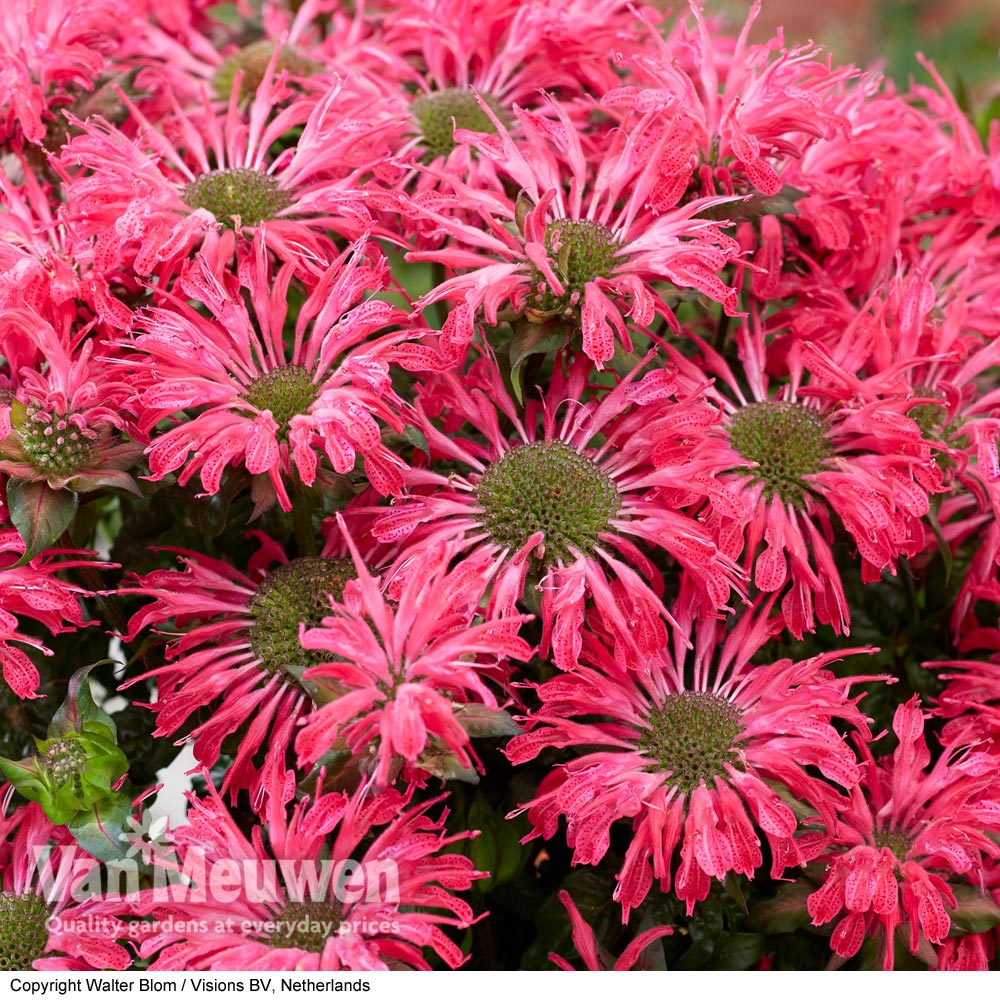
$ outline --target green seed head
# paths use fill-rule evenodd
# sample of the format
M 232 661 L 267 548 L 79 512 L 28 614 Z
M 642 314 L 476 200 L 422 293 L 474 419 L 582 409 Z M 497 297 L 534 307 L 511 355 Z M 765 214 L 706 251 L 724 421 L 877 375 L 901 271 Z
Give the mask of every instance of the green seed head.
M 70 782 L 79 787 L 75 790 L 82 795 L 81 771 L 86 767 L 88 756 L 87 749 L 81 741 L 73 739 L 53 739 L 48 745 L 40 759 L 42 765 L 53 786 L 60 787 Z
M 497 545 L 514 550 L 521 548 L 536 531 L 544 532 L 545 565 L 572 562 L 574 550 L 586 554 L 594 550 L 600 533 L 610 531 L 610 522 L 621 508 L 620 495 L 614 482 L 596 462 L 561 442 L 547 442 L 514 448 L 486 470 L 476 491 L 476 498 L 483 511 L 483 521 Z
M 316 398 L 317 390 L 312 381 L 312 374 L 304 367 L 291 365 L 274 369 L 260 375 L 252 381 L 243 394 L 245 400 L 260 411 L 269 410 L 282 432 L 286 434 L 291 418 L 299 414 L 305 414 Z
M 93 433 L 89 435 L 69 418 L 73 415 L 50 414 L 33 406 L 28 406 L 19 430 L 21 445 L 30 463 L 42 474 L 48 476 L 70 477 L 87 467 L 93 451 Z
M 233 217 L 238 217 L 242 225 L 255 226 L 272 219 L 291 204 L 291 195 L 279 187 L 277 180 L 270 175 L 250 168 L 238 167 L 209 172 L 186 185 L 180 192 L 181 200 L 193 209 L 204 209 L 212 213 L 220 223 L 231 227 Z
M 763 484 L 765 496 L 769 499 L 776 497 L 799 508 L 803 508 L 808 487 L 803 477 L 821 472 L 832 453 L 822 419 L 813 411 L 795 403 L 771 401 L 751 404 L 738 410 L 733 417 L 730 434 L 731 446 L 746 460 L 759 463 L 750 473 L 756 481 Z
M 875 846 L 880 849 L 887 847 L 901 863 L 904 860 L 912 846 L 910 838 L 904 833 L 896 829 L 876 831 L 874 835 Z
M 917 424 L 923 436 L 932 439 L 940 436 L 943 427 L 947 421 L 948 413 L 947 407 L 942 403 L 920 403 L 911 407 L 906 415 Z M 943 394 L 937 390 L 924 386 L 914 387 L 914 395 L 925 398 L 930 397 L 944 399 Z
M 275 919 L 276 929 L 262 938 L 273 947 L 284 949 L 293 948 L 321 954 L 329 937 L 336 936 L 342 918 L 339 904 L 335 901 L 289 901 L 280 917 Z
M 33 971 L 33 961 L 44 956 L 49 934 L 47 925 L 48 909 L 40 896 L 29 892 L 19 894 L 3 890 L 0 894 L 0 971 L 5 972 Z
M 599 278 L 610 278 L 616 263 L 616 255 L 619 245 L 610 229 L 598 223 L 586 220 L 556 220 L 548 225 L 545 238 L 547 255 L 566 292 L 561 296 L 554 295 L 540 271 L 535 271 L 533 283 L 536 290 L 532 300 L 532 308 L 546 315 L 562 314 L 568 317 L 578 314 L 580 301 L 587 283 Z
M 724 764 L 736 762 L 742 728 L 740 711 L 728 699 L 712 693 L 683 691 L 666 697 L 662 707 L 650 715 L 651 728 L 640 738 L 640 749 L 651 761 L 650 770 L 671 772 L 671 782 L 685 792 L 691 792 L 703 781 L 708 785 L 717 777 L 724 774 Z
M 419 128 L 422 145 L 427 149 L 426 158 L 428 162 L 438 157 L 445 157 L 457 147 L 452 134 L 455 127 L 483 133 L 496 134 L 496 126 L 479 104 L 474 93 L 466 88 L 452 88 L 419 96 L 412 103 L 411 112 Z M 497 101 L 489 95 L 483 94 L 482 98 L 502 122 L 506 117 Z
M 239 101 L 252 100 L 262 82 L 275 48 L 275 43 L 267 38 L 253 43 L 223 59 L 212 78 L 211 85 L 217 99 L 229 101 L 237 72 L 243 70 L 243 75 L 239 92 Z M 276 61 L 275 74 L 285 71 L 290 75 L 301 77 L 313 75 L 320 68 L 319 64 L 308 58 L 293 46 L 283 45 Z
M 299 624 L 304 623 L 307 629 L 321 626 L 323 617 L 330 613 L 329 594 L 338 600 L 342 597 L 344 584 L 356 576 L 351 561 L 316 557 L 304 557 L 278 567 L 267 576 L 252 599 L 250 607 L 255 622 L 250 629 L 250 645 L 255 655 L 261 659 L 263 668 L 273 674 L 279 674 L 296 683 L 298 678 L 288 670 L 288 666 L 312 666 L 330 659 L 328 652 L 303 650 L 299 640 Z

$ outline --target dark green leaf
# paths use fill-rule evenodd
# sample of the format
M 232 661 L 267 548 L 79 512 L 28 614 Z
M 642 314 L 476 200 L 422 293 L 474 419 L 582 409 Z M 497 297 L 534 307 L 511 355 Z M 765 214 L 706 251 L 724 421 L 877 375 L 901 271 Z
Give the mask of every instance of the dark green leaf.
M 1000 924 L 1000 908 L 990 895 L 982 892 L 972 885 L 958 885 L 953 888 L 958 906 L 950 913 L 953 929 L 969 934 L 986 932 Z
M 26 563 L 41 551 L 52 546 L 70 525 L 77 510 L 78 500 L 77 494 L 69 490 L 54 490 L 45 483 L 10 478 L 7 485 L 7 499 L 12 521 L 25 544 L 25 552 L 17 565 Z
M 801 878 L 795 882 L 782 884 L 772 899 L 760 903 L 753 907 L 750 916 L 750 924 L 770 934 L 788 933 L 811 924 L 811 919 L 806 908 L 806 899 L 817 887 L 810 882 Z
M 126 832 L 132 815 L 131 804 L 127 796 L 119 794 L 95 804 L 88 810 L 77 814 L 67 825 L 80 847 L 93 856 L 106 863 L 123 860 L 128 855 L 131 846 L 130 835 Z
M 98 707 L 93 699 L 88 675 L 96 667 L 104 663 L 115 662 L 110 660 L 103 660 L 80 668 L 74 672 L 69 682 L 66 698 L 54 715 L 49 725 L 47 735 L 49 739 L 75 732 L 81 732 L 85 722 L 99 722 L 110 730 L 112 738 L 116 738 L 117 734 L 115 724 L 111 717 Z
M 724 939 L 722 945 L 715 953 L 715 967 L 721 970 L 732 971 L 739 971 L 746 970 L 759 961 L 764 952 L 765 938 L 763 934 L 745 933 L 734 933 Z
M 489 709 L 485 706 L 476 704 L 467 704 L 454 707 L 454 717 L 472 738 L 489 737 L 512 736 L 523 732 L 507 711 Z

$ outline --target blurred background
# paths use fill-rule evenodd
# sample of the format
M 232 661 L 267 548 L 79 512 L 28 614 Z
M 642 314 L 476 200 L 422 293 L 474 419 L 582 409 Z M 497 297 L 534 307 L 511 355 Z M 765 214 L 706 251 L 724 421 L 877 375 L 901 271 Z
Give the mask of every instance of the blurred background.
M 1000 82 L 1000 0 L 763 0 L 762 14 L 755 25 L 752 36 L 755 41 L 767 41 L 778 26 L 784 26 L 786 45 L 815 40 L 832 52 L 836 62 L 852 61 L 864 67 L 882 59 L 888 74 L 904 85 L 912 73 L 921 83 L 929 81 L 913 55 L 919 50 L 934 61 L 945 80 L 955 89 L 969 88 L 981 101 L 993 96 Z M 705 11 L 725 14 L 742 23 L 752 0 L 705 0 Z M 669 4 L 678 12 L 687 5 L 681 0 Z

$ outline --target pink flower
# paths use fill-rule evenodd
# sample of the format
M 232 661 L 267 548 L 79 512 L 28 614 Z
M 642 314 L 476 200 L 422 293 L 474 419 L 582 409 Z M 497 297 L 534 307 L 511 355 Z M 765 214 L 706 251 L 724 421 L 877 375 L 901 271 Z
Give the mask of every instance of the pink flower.
M 363 240 L 343 251 L 308 292 L 295 320 L 294 338 L 286 345 L 284 331 L 294 270 L 287 264 L 272 276 L 260 234 L 238 279 L 202 254 L 185 269 L 179 284 L 185 294 L 205 305 L 202 311 L 180 301 L 152 309 L 138 322 L 134 378 L 140 391 L 141 429 L 149 433 L 164 419 L 172 419 L 176 426 L 155 435 L 148 451 L 153 481 L 178 470 L 181 486 L 199 473 L 205 496 L 218 493 L 227 466 L 243 466 L 253 478 L 253 493 L 259 512 L 277 501 L 286 512 L 293 507 L 288 488 L 329 479 L 330 470 L 319 466 L 324 456 L 339 475 L 351 473 L 360 454 L 369 480 L 383 494 L 399 491 L 401 461 L 382 444 L 379 419 L 401 430 L 397 413 L 402 404 L 393 391 L 383 351 L 399 334 L 375 341 L 368 339 L 406 317 L 389 303 L 365 298 L 368 292 L 385 288 L 389 277 L 383 257 Z
M 372 771 L 379 786 L 391 783 L 400 764 L 409 765 L 410 773 L 440 772 L 436 759 L 452 755 L 460 768 L 468 770 L 473 764 L 469 735 L 459 716 L 465 706 L 483 706 L 494 713 L 500 707 L 485 681 L 484 668 L 508 658 L 528 660 L 531 648 L 515 635 L 523 615 L 476 622 L 480 604 L 491 578 L 483 558 L 468 557 L 452 572 L 447 571 L 454 552 L 443 545 L 422 550 L 412 572 L 394 588 L 395 607 L 386 600 L 376 579 L 370 575 L 351 539 L 344 535 L 354 558 L 356 580 L 345 586 L 343 597 L 334 600 L 320 627 L 302 632 L 302 647 L 324 654 L 322 664 L 306 670 L 305 679 L 317 686 L 320 704 L 306 719 L 294 742 L 300 766 L 312 765 L 333 748 L 346 747 Z
M 187 824 L 173 829 L 177 871 L 220 865 L 244 875 L 237 885 L 226 885 L 224 893 L 212 893 L 210 881 L 188 887 L 180 882 L 144 892 L 133 908 L 149 919 L 139 952 L 153 971 L 203 970 L 372 971 L 392 968 L 429 969 L 424 953 L 429 949 L 453 969 L 465 961 L 461 949 L 443 932 L 442 927 L 468 928 L 474 921 L 472 909 L 452 891 L 468 889 L 473 880 L 484 877 L 464 855 L 441 853 L 443 848 L 471 834 L 445 835 L 446 809 L 436 821 L 427 814 L 441 798 L 410 806 L 412 786 L 404 793 L 392 788 L 373 795 L 364 787 L 354 794 L 332 793 L 303 798 L 288 808 L 296 784 L 290 771 L 285 781 L 276 776 L 265 804 L 266 840 L 256 830 L 251 840 L 242 833 L 211 784 L 206 798 L 191 797 Z
M 677 30 L 665 40 L 650 32 L 658 46 L 654 53 L 639 53 L 630 60 L 631 81 L 604 94 L 602 107 L 626 109 L 635 119 L 655 111 L 670 142 L 658 166 L 657 207 L 670 208 L 693 189 L 703 196 L 738 193 L 755 189 L 765 195 L 777 195 L 783 188 L 781 169 L 786 161 L 799 158 L 812 142 L 844 131 L 848 122 L 832 106 L 831 93 L 856 71 L 850 66 L 835 70 L 819 57 L 821 49 L 810 45 L 785 48 L 780 35 L 764 44 L 750 44 L 748 34 L 761 8 L 760 0 L 755 0 L 735 44 L 723 31 L 710 31 L 699 2 L 688 3 L 697 26 L 694 32 Z
M 832 833 L 843 797 L 834 785 L 851 790 L 862 777 L 855 757 L 832 723 L 842 721 L 868 738 L 867 721 L 847 693 L 858 678 L 838 679 L 824 667 L 842 656 L 871 650 L 843 650 L 796 663 L 788 660 L 752 667 L 751 658 L 780 628 L 780 619 L 767 618 L 772 601 L 743 614 L 733 629 L 705 616 L 696 621 L 689 608 L 673 637 L 673 648 L 627 665 L 594 639 L 586 639 L 583 664 L 572 672 L 534 686 L 542 706 L 528 717 L 530 733 L 512 738 L 504 752 L 515 765 L 534 759 L 544 748 L 579 748 L 568 762 L 556 766 L 541 783 L 534 799 L 521 807 L 533 825 L 531 837 L 552 838 L 564 816 L 574 864 L 597 865 L 609 850 L 612 823 L 631 819 L 633 832 L 613 897 L 622 904 L 623 920 L 644 900 L 655 882 L 685 902 L 689 915 L 708 894 L 712 880 L 735 872 L 752 878 L 763 863 L 759 831 L 770 844 L 772 878 L 815 857 L 830 837 L 810 823 L 803 835 L 791 803 L 816 811 L 826 830 Z M 695 647 L 689 658 L 684 649 L 690 641 Z
M 16 565 L 26 548 L 16 529 L 0 529 L 0 658 L 4 679 L 20 699 L 37 699 L 40 679 L 36 666 L 24 651 L 11 643 L 28 645 L 47 655 L 53 654 L 37 637 L 21 630 L 20 617 L 39 622 L 54 635 L 75 631 L 86 624 L 80 598 L 93 596 L 86 588 L 58 579 L 57 572 L 81 566 L 103 568 L 109 564 L 90 561 L 95 553 L 71 550 L 46 550 L 21 567 Z M 68 556 L 89 558 L 60 558 Z
M 200 116 L 174 107 L 170 125 L 155 126 L 123 96 L 140 134 L 131 136 L 99 117 L 72 123 L 83 133 L 70 139 L 62 155 L 67 221 L 75 237 L 74 256 L 101 274 L 131 268 L 138 275 L 170 276 L 200 246 L 216 247 L 221 233 L 224 246 L 231 252 L 235 234 L 255 235 L 278 257 L 319 278 L 338 255 L 330 233 L 355 240 L 372 230 L 375 221 L 357 198 L 358 179 L 387 153 L 380 133 L 393 124 L 371 110 L 369 95 L 355 95 L 338 82 L 320 97 L 300 97 L 283 106 L 284 87 L 269 73 L 255 95 L 246 123 L 240 114 L 235 90 L 226 112 L 216 114 L 205 95 Z M 292 151 L 271 161 L 269 148 L 295 127 L 303 131 Z
M 948 911 L 957 905 L 952 886 L 962 883 L 975 885 L 980 880 L 986 860 L 1000 857 L 995 837 L 1000 831 L 1000 802 L 990 796 L 995 793 L 996 757 L 949 746 L 929 769 L 931 758 L 924 737 L 924 716 L 916 696 L 896 710 L 892 728 L 900 742 L 890 761 L 876 763 L 865 741 L 854 739 L 866 764 L 860 784 L 851 790 L 850 803 L 842 807 L 823 886 L 809 896 L 807 906 L 814 925 L 820 926 L 840 917 L 832 932 L 831 947 L 841 958 L 854 955 L 867 937 L 881 937 L 884 969 L 893 968 L 895 928 L 908 925 L 910 954 L 917 954 L 923 944 L 941 945 L 952 927 Z
M 0 118 L 0 142 L 5 144 L 15 140 L 42 143 L 60 108 L 71 103 L 80 92 L 92 90 L 95 82 L 113 66 L 112 57 L 132 29 L 129 23 L 135 15 L 132 5 L 116 0 L 38 0 L 30 2 L 19 0 L 7 6 L 0 24 L 0 89 L 5 95 L 3 114 Z
M 698 455 L 714 469 L 728 502 L 717 505 L 716 493 L 702 517 L 717 531 L 721 546 L 735 557 L 742 548 L 744 569 L 761 592 L 781 594 L 785 626 L 797 637 L 814 629 L 817 621 L 843 633 L 849 629 L 849 609 L 831 547 L 841 526 L 857 549 L 864 582 L 875 582 L 885 570 L 895 573 L 898 558 L 920 555 L 926 548 L 924 518 L 930 510 L 930 495 L 947 489 L 933 451 L 917 422 L 907 415 L 912 403 L 876 380 L 864 380 L 837 364 L 824 349 L 809 342 L 791 341 L 784 358 L 790 377 L 780 382 L 769 373 L 763 330 L 756 320 L 735 333 L 741 365 L 738 375 L 714 349 L 698 339 L 700 357 L 698 365 L 668 346 L 683 385 L 702 386 L 707 372 L 718 379 L 705 395 L 723 410 L 722 422 L 705 428 Z
M 47 483 L 53 490 L 69 489 L 80 494 L 110 485 L 137 494 L 139 489 L 127 471 L 139 461 L 143 448 L 124 437 L 131 428 L 132 387 L 116 377 L 108 357 L 94 356 L 96 340 L 86 340 L 75 351 L 44 318 L 25 307 L 5 311 L 5 346 L 18 337 L 38 350 L 37 368 L 21 367 L 4 398 L 0 397 L 0 471 L 16 479 Z
M 564 325 L 567 343 L 580 330 L 583 352 L 600 368 L 613 357 L 616 338 L 627 350 L 633 346 L 627 317 L 638 331 L 648 329 L 658 313 L 677 330 L 675 314 L 651 285 L 666 280 L 678 288 L 693 288 L 722 304 L 730 315 L 737 311 L 736 292 L 725 284 L 719 273 L 739 254 L 739 246 L 711 220 L 694 218 L 703 209 L 728 199 L 701 199 L 659 217 L 647 204 L 656 181 L 655 168 L 664 141 L 650 140 L 646 117 L 630 130 L 617 131 L 591 164 L 579 133 L 561 106 L 552 101 L 546 111 L 554 117 L 514 108 L 524 140 L 516 142 L 501 119 L 485 104 L 482 109 L 492 122 L 497 135 L 460 130 L 455 139 L 491 161 L 505 188 L 476 189 L 451 177 L 454 196 L 439 196 L 431 204 L 414 200 L 407 212 L 453 238 L 452 246 L 408 255 L 410 259 L 437 261 L 458 272 L 420 299 L 419 307 L 443 300 L 459 303 L 451 318 L 471 341 L 473 321 L 481 310 L 487 324 L 495 325 L 501 316 L 539 322 L 552 318 Z M 464 215 L 476 211 L 484 218 L 485 228 L 465 221 Z M 516 200 L 507 191 L 519 190 Z
M 283 776 L 296 729 L 312 707 L 311 686 L 303 680 L 304 669 L 320 659 L 300 647 L 299 626 L 317 626 L 330 608 L 329 595 L 339 598 L 347 580 L 355 574 L 341 538 L 329 533 L 320 555 L 289 559 L 282 547 L 259 531 L 251 533 L 261 547 L 251 559 L 246 573 L 223 561 L 192 552 L 176 551 L 184 570 L 157 570 L 132 580 L 118 592 L 153 598 L 153 602 L 134 614 L 129 623 L 130 642 L 148 627 L 173 637 L 167 647 L 167 662 L 128 682 L 126 688 L 148 678 L 157 681 L 157 700 L 151 707 L 157 718 L 156 738 L 182 733 L 192 740 L 195 758 L 206 769 L 216 765 L 224 743 L 233 739 L 250 718 L 222 784 L 222 791 L 248 789 L 257 801 L 269 775 Z
M 568 892 L 564 890 L 559 892 L 559 898 L 571 919 L 573 943 L 587 970 L 592 971 L 624 971 L 633 969 L 645 950 L 657 940 L 673 934 L 674 928 L 670 926 L 659 926 L 646 931 L 636 936 L 617 960 L 611 961 L 611 957 L 601 954 L 592 929 L 584 920 Z M 565 971 L 573 971 L 573 966 L 560 956 L 550 953 L 549 960 L 559 968 Z
M 564 372 L 559 358 L 543 400 L 528 400 L 522 416 L 491 356 L 481 360 L 464 379 L 449 371 L 425 383 L 417 425 L 428 442 L 431 459 L 451 462 L 449 474 L 415 466 L 403 474 L 409 491 L 376 519 L 372 530 L 381 541 L 399 543 L 398 571 L 412 574 L 425 552 L 445 542 L 491 565 L 490 614 L 511 616 L 520 601 L 539 611 L 543 628 L 539 656 L 553 655 L 560 669 L 572 669 L 579 653 L 586 605 L 592 600 L 623 649 L 651 653 L 665 642 L 662 576 L 646 553 L 646 547 L 662 550 L 677 562 L 709 614 L 724 606 L 741 582 L 734 565 L 709 539 L 703 527 L 682 509 L 701 500 L 713 487 L 696 457 L 692 430 L 717 418 L 697 397 L 676 401 L 672 373 L 661 369 L 638 378 L 638 370 L 598 398 L 583 402 L 590 362 L 581 356 Z M 442 429 L 426 409 L 442 409 Z
M 88 898 L 78 902 L 97 862 L 78 848 L 67 828 L 54 826 L 35 802 L 8 811 L 13 789 L 9 784 L 0 789 L 0 966 L 5 971 L 63 971 L 124 970 L 132 964 L 132 953 L 115 939 L 127 939 L 127 927 L 117 914 L 121 899 Z
M 394 89 L 397 97 L 415 84 L 418 92 L 408 105 L 416 133 L 400 152 L 420 152 L 425 163 L 436 162 L 446 173 L 467 178 L 476 166 L 473 149 L 455 141 L 455 128 L 494 134 L 496 128 L 479 103 L 480 98 L 510 127 L 513 107 L 539 106 L 547 93 L 557 98 L 582 128 L 590 104 L 585 98 L 615 86 L 619 80 L 613 60 L 615 54 L 640 47 L 645 41 L 645 29 L 624 0 L 560 0 L 543 5 L 525 4 L 519 0 L 445 0 L 431 5 L 422 0 L 407 0 L 394 6 L 392 17 L 386 19 L 382 41 L 400 80 Z

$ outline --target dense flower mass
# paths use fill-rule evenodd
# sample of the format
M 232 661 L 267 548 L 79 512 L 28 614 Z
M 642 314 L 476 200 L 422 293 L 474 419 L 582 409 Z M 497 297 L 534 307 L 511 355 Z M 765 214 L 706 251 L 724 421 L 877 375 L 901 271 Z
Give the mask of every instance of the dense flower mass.
M 396 588 L 396 600 L 390 605 L 348 537 L 356 575 L 355 581 L 344 585 L 343 599 L 334 600 L 320 627 L 306 630 L 300 636 L 303 648 L 325 662 L 304 671 L 303 679 L 316 685 L 320 705 L 309 715 L 294 741 L 300 764 L 315 764 L 332 746 L 346 746 L 358 760 L 371 759 L 370 768 L 378 785 L 386 785 L 402 764 L 410 771 L 440 773 L 441 759 L 451 755 L 460 769 L 472 766 L 469 735 L 461 721 L 462 708 L 479 705 L 496 712 L 498 703 L 485 681 L 485 669 L 503 659 L 527 660 L 531 648 L 516 636 L 517 616 L 477 621 L 478 607 L 491 576 L 483 560 L 469 559 L 453 573 L 446 570 L 453 552 L 443 545 L 421 553 L 418 569 Z
M 918 55 L 904 81 L 877 67 L 903 65 L 899 48 L 872 69 L 763 28 L 763 0 L 734 26 L 714 0 L 667 5 L 616 0 L 6 0 L 0 19 L 0 665 L 0 969 L 144 971 L 523 969 L 1000 969 L 1000 128 L 996 52 L 981 66 L 962 34 L 962 87 L 949 89 L 953 69 Z

